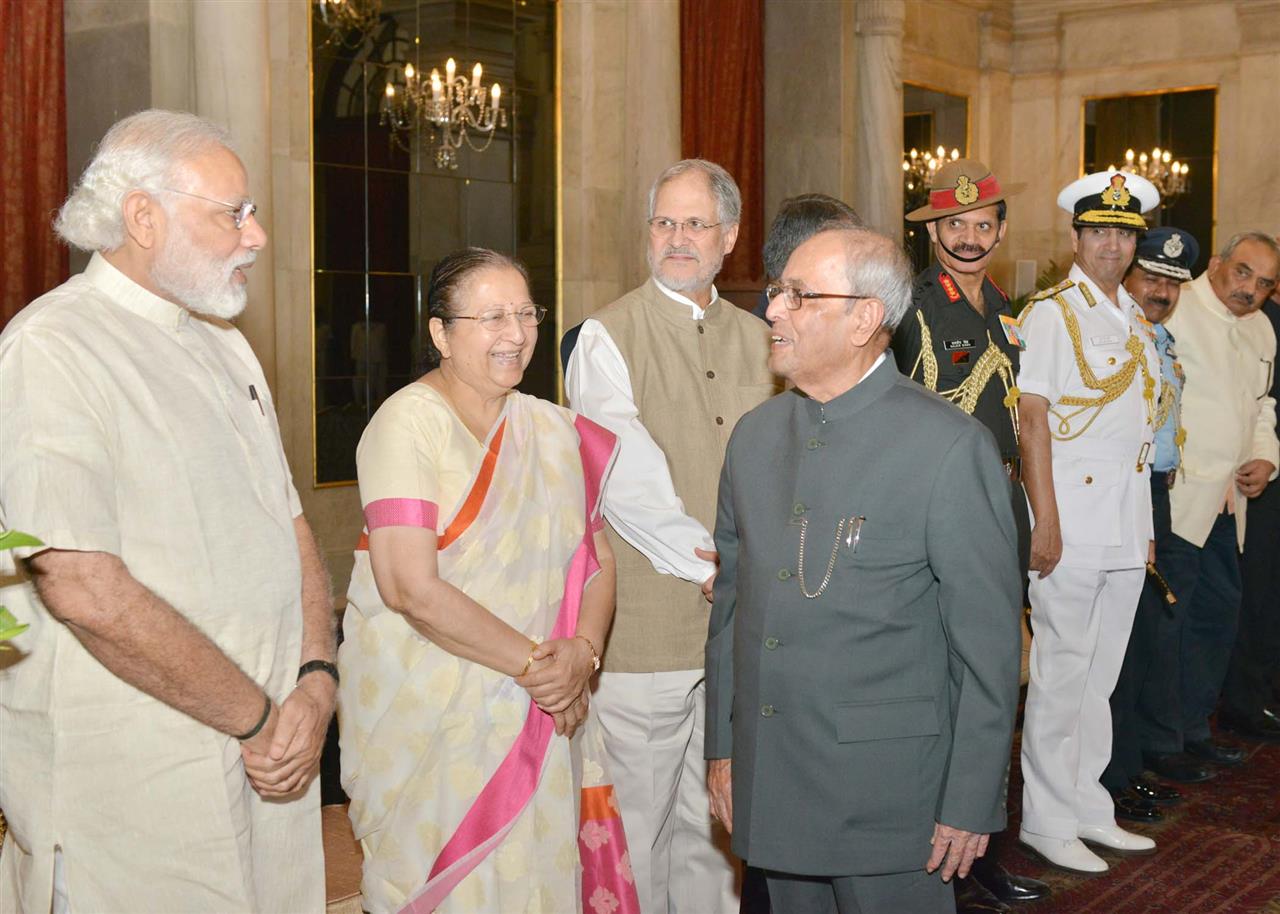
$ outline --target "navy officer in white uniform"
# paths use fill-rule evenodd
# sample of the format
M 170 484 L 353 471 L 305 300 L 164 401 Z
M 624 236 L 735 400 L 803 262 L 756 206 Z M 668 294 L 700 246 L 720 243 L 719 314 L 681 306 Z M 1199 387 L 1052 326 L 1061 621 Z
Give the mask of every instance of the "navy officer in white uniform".
M 1022 744 L 1023 797 L 1022 842 L 1052 866 L 1075 872 L 1101 873 L 1109 867 L 1086 843 L 1120 854 L 1154 853 L 1155 842 L 1117 827 L 1112 798 L 1098 781 L 1111 754 L 1110 695 L 1116 683 L 1154 544 L 1149 483 L 1155 411 L 1160 374 L 1152 327 L 1121 283 L 1146 225 L 1141 214 L 1157 207 L 1160 197 L 1150 181 L 1124 172 L 1100 172 L 1079 179 L 1060 192 L 1058 205 L 1072 214 L 1074 262 L 1066 281 L 1033 297 L 1020 317 L 1022 352 L 1018 381 L 1023 474 L 1033 518 L 1029 588 L 1034 633 Z

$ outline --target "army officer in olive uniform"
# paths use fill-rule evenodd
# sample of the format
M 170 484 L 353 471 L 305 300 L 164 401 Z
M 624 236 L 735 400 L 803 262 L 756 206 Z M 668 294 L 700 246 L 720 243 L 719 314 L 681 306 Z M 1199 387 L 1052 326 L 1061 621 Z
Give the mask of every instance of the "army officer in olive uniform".
M 1005 199 L 1018 188 L 1004 188 L 981 161 L 962 159 L 944 165 L 935 177 L 927 204 L 907 214 L 908 221 L 926 223 L 936 261 L 916 276 L 911 308 L 894 333 L 892 346 L 899 370 L 978 419 L 991 431 L 1011 479 L 1011 494 L 1018 531 L 1020 569 L 1025 573 L 1029 556 L 1030 528 L 1025 496 L 1019 484 L 1015 385 L 1019 349 L 1006 333 L 1005 323 L 1013 320 L 1008 298 L 986 271 L 1007 230 Z
M 1003 187 L 982 161 L 963 159 L 945 164 L 934 179 L 927 204 L 907 214 L 908 221 L 925 223 L 936 260 L 916 277 L 911 308 L 895 332 L 892 345 L 899 370 L 982 422 L 992 433 L 1009 476 L 1009 493 L 1018 535 L 1018 574 L 1025 579 L 1030 553 L 1030 522 L 1026 496 L 1020 481 L 1017 428 L 1016 383 L 1019 349 L 1008 326 L 1014 322 L 1007 294 L 990 278 L 987 269 L 1007 230 L 1007 198 L 1020 187 Z M 998 863 L 994 838 L 991 851 L 976 863 L 971 877 L 957 884 L 959 912 L 998 910 L 998 902 L 1028 902 L 1051 894 L 1047 883 L 1011 874 Z
M 952 874 L 964 875 L 1005 821 L 1003 792 L 1018 691 L 1020 595 L 1008 481 L 991 435 L 982 425 L 902 377 L 885 351 L 888 335 L 910 306 L 910 268 L 893 240 L 866 229 L 820 231 L 793 252 L 780 284 L 770 288 L 771 369 L 796 386 L 744 415 L 731 438 L 721 478 L 715 539 L 720 558 L 706 652 L 708 781 L 714 813 L 731 829 L 735 853 L 765 871 L 774 912 L 890 914 L 953 912 Z

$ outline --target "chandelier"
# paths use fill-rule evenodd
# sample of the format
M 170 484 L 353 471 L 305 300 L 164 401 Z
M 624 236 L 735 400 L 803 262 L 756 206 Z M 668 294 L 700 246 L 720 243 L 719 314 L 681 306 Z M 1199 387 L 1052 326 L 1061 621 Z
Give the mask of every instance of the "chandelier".
M 926 204 L 935 173 L 948 162 L 957 160 L 960 156 L 959 148 L 953 148 L 948 155 L 944 146 L 939 146 L 933 151 L 927 150 L 921 153 L 913 147 L 909 152 L 904 152 L 902 164 L 904 187 L 904 211 L 908 212 Z
M 351 49 L 358 48 L 378 23 L 381 11 L 381 0 L 315 0 L 315 9 L 322 24 L 330 29 L 330 33 L 323 43 L 323 47 L 339 44 Z
M 1119 170 L 1146 178 L 1153 184 L 1160 195 L 1162 209 L 1172 206 L 1178 197 L 1190 190 L 1187 165 L 1174 159 L 1171 151 L 1155 147 L 1150 154 L 1143 152 L 1136 155 L 1133 149 L 1126 150 L 1125 163 Z
M 451 57 L 446 62 L 444 79 L 434 67 L 425 81 L 412 64 L 406 64 L 403 71 L 404 85 L 399 90 L 391 80 L 387 82 L 380 109 L 380 123 L 391 125 L 393 138 L 407 151 L 408 145 L 404 137 L 420 125 L 428 139 L 428 147 L 433 147 L 436 168 L 458 168 L 457 151 L 464 143 L 475 152 L 484 152 L 492 142 L 496 127 L 507 127 L 507 113 L 501 106 L 502 89 L 495 80 L 487 92 L 481 87 L 482 67 L 477 61 L 469 78 L 456 72 L 456 61 Z

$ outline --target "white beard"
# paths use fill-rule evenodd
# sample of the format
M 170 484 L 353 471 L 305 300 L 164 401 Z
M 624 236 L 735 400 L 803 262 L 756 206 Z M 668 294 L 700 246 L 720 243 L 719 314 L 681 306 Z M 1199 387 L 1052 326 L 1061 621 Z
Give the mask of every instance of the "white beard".
M 247 303 L 247 286 L 233 280 L 233 272 L 238 267 L 253 264 L 257 252 L 251 252 L 240 258 L 218 259 L 199 249 L 180 225 L 171 220 L 172 229 L 151 269 L 151 279 L 159 289 L 194 313 L 230 320 L 242 313 Z

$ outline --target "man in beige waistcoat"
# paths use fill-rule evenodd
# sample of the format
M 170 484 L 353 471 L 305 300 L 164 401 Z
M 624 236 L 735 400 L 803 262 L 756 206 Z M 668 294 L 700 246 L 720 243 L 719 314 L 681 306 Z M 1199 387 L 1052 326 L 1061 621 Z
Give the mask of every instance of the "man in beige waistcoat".
M 316 769 L 336 690 L 332 609 L 326 573 L 292 483 L 269 390 L 253 351 L 231 321 L 246 305 L 246 275 L 267 238 L 256 218 L 248 177 L 224 130 L 191 114 L 144 110 L 111 127 L 54 225 L 63 240 L 93 254 L 85 271 L 23 308 L 0 337 L 0 526 L 22 529 L 42 541 L 2 555 L 0 601 L 28 626 L 0 662 L 0 803 L 11 825 L 0 858 L 0 911 L 32 914 L 108 912 L 321 912 L 325 901 Z M 24 557 L 32 582 L 17 575 L 10 556 Z
M 763 322 L 719 297 L 713 282 L 737 237 L 742 198 L 736 184 L 723 167 L 694 158 L 671 165 L 650 189 L 647 254 L 651 278 L 583 323 L 565 378 L 571 407 L 618 434 L 621 447 L 603 506 L 617 563 L 617 610 L 594 700 L 605 731 L 642 911 L 646 914 L 737 912 L 737 866 L 728 849 L 728 835 L 710 818 L 703 757 L 704 709 L 704 651 L 710 608 L 707 598 L 716 569 L 712 536 L 719 473 L 730 433 L 740 416 L 776 392 L 768 367 L 768 328 Z

